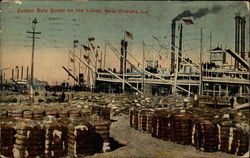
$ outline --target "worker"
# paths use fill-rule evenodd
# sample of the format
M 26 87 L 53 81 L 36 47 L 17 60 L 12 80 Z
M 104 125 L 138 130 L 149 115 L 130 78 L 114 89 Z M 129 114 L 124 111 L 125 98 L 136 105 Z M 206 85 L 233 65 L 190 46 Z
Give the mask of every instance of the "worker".
M 64 102 L 65 101 L 65 97 L 66 97 L 64 92 L 63 90 L 61 97 L 60 102 Z
M 231 106 L 232 109 L 234 106 L 234 97 L 232 96 L 230 100 Z
M 217 108 L 218 102 L 219 101 L 217 97 L 214 97 L 214 100 L 215 108 Z
M 198 107 L 198 97 L 196 93 L 194 96 L 194 107 Z

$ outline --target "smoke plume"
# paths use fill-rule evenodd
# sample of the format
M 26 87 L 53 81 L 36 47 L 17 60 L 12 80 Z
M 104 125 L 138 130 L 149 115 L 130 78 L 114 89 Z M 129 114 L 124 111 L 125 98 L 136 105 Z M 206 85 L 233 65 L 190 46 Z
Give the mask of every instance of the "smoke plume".
M 180 14 L 176 16 L 173 20 L 173 21 L 177 21 L 184 17 L 194 17 L 192 18 L 196 19 L 200 18 L 208 14 L 213 13 L 217 13 L 223 8 L 220 6 L 213 6 L 211 9 L 207 8 L 201 8 L 195 12 L 192 13 L 190 10 L 186 10 L 184 11 Z

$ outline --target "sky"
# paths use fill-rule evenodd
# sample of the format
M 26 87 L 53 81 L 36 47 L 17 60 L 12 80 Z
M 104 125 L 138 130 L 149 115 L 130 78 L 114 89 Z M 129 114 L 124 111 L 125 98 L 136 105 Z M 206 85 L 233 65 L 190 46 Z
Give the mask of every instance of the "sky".
M 31 50 L 32 40 L 26 32 L 31 30 L 33 18 L 37 19 L 36 31 L 41 32 L 40 39 L 35 40 L 35 61 L 34 74 L 35 78 L 48 81 L 50 83 L 61 82 L 67 79 L 67 75 L 62 66 L 68 67 L 68 51 L 73 48 L 73 41 L 78 40 L 80 44 L 88 45 L 88 37 L 94 37 L 93 45 L 100 46 L 99 52 L 104 53 L 104 41 L 110 42 L 111 46 L 120 51 L 119 45 L 120 40 L 124 38 L 124 32 L 129 30 L 133 35 L 133 40 L 128 38 L 129 51 L 137 60 L 141 62 L 143 49 L 142 40 L 147 45 L 143 48 L 147 58 L 158 58 L 157 52 L 159 52 L 158 42 L 152 37 L 154 36 L 161 40 L 161 42 L 169 46 L 171 39 L 171 21 L 185 10 L 189 10 L 194 15 L 199 10 L 207 11 L 204 15 L 192 17 L 194 24 L 190 25 L 184 25 L 183 32 L 183 56 L 188 57 L 198 62 L 199 61 L 200 33 L 201 27 L 203 35 L 204 60 L 208 60 L 209 56 L 207 52 L 210 46 L 209 41 L 210 32 L 212 32 L 212 48 L 220 46 L 234 50 L 234 34 L 235 26 L 234 17 L 236 12 L 240 12 L 242 16 L 246 16 L 246 50 L 249 50 L 248 44 L 249 42 L 249 11 L 245 2 L 228 1 L 204 2 L 200 1 L 194 2 L 189 2 L 145 1 L 139 1 L 135 2 L 129 1 L 87 1 L 27 1 L 6 1 L 1 4 L 1 35 L 0 69 L 11 68 L 4 70 L 5 78 L 10 78 L 12 68 L 24 66 L 25 67 L 30 66 L 31 60 Z M 119 65 L 119 60 L 107 45 L 106 50 L 106 67 L 117 68 Z M 160 62 L 161 65 L 168 67 L 170 55 L 166 55 Z M 128 13 L 125 11 L 136 11 L 139 13 Z M 85 10 L 85 12 L 76 12 L 77 9 Z M 64 10 L 64 12 L 55 12 L 55 10 Z M 80 48 L 78 48 L 76 53 L 80 53 Z M 37 12 L 43 10 L 48 12 Z M 86 72 L 83 67 L 81 71 Z M 165 54 L 170 54 L 166 50 Z M 178 36 L 176 42 L 178 45 Z M 69 66 L 72 68 L 72 62 Z M 26 12 L 28 10 L 33 12 Z M 96 12 L 90 12 L 91 10 Z

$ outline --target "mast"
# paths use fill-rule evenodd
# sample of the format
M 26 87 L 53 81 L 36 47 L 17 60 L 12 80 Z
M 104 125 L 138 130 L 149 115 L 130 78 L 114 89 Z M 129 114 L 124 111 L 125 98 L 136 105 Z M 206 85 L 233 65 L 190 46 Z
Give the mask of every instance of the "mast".
M 124 39 L 121 43 L 122 45 L 122 49 L 121 47 L 122 53 L 123 53 L 121 59 L 122 57 L 122 78 L 123 76 L 122 80 L 123 78 L 122 84 L 122 89 L 124 94 L 125 92 L 125 73 L 124 75 L 125 71 L 125 54 L 124 56 L 125 52 L 125 42 L 126 44 L 125 39 L 125 31 L 124 33 Z
M 142 75 L 142 90 L 144 94 L 145 92 L 145 79 L 144 81 L 145 77 L 145 74 L 143 70 L 143 72 Z M 143 69 L 144 71 L 145 70 L 145 64 L 144 66 L 145 60 L 145 52 L 144 48 L 145 44 L 143 39 L 143 64 L 142 62 Z
M 73 59 L 73 62 L 74 60 L 73 65 L 74 77 L 76 76 L 76 72 L 75 61 L 75 56 Z M 73 49 L 73 53 L 75 53 L 74 47 Z M 74 79 L 74 86 L 76 82 Z
M 27 31 L 27 33 L 32 34 L 32 37 L 28 37 L 28 38 L 32 38 L 32 52 L 31 67 L 31 80 L 30 95 L 30 103 L 33 103 L 34 101 L 34 95 L 33 91 L 34 87 L 34 83 L 33 78 L 34 80 L 34 53 L 35 43 L 35 39 L 39 39 L 39 38 L 34 36 L 37 34 L 41 34 L 41 32 L 37 32 L 35 31 L 37 22 L 36 17 L 32 22 L 32 31 Z
M 104 48 L 104 56 L 103 67 L 105 68 L 106 67 L 105 63 L 106 65 L 106 41 L 105 39 Z
M 69 65 L 70 61 L 70 50 L 68 53 L 68 71 L 70 69 Z M 67 81 L 69 84 L 69 75 L 68 73 Z
M 212 30 L 210 33 L 210 52 L 212 49 Z M 210 64 L 211 62 L 211 53 L 210 55 Z
M 78 84 L 80 87 L 80 77 L 81 67 L 81 63 L 79 61 L 79 69 L 77 77 L 78 77 Z M 79 52 L 79 57 L 81 60 L 81 49 L 80 51 L 77 49 Z
M 200 75 L 199 79 L 200 77 L 199 88 L 199 95 L 202 95 L 202 87 L 203 89 L 202 82 L 202 57 L 203 59 L 202 52 L 203 48 L 202 47 L 202 37 L 203 39 L 202 34 L 202 27 L 200 30 L 201 35 L 200 33 Z
M 100 57 L 100 61 L 98 59 L 98 63 L 99 61 L 100 63 L 100 68 L 102 68 L 102 64 L 103 60 L 102 62 L 103 58 L 103 51 L 101 51 Z

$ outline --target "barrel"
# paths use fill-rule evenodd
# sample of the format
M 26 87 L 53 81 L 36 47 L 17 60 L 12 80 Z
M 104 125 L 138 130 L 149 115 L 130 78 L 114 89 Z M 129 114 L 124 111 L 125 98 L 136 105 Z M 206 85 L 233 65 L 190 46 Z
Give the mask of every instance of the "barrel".
M 133 127 L 137 130 L 138 130 L 139 124 L 139 115 L 138 117 L 140 110 L 136 109 L 133 111 L 133 117 L 132 121 Z
M 102 118 L 110 120 L 110 108 L 106 107 L 102 107 L 100 110 L 100 115 Z
M 54 118 L 58 118 L 59 117 L 58 110 L 54 109 L 50 109 L 46 110 L 46 116 L 50 115 L 56 117 Z
M 33 115 L 34 119 L 42 119 L 45 115 L 45 111 L 43 110 L 36 109 L 38 110 L 34 110 Z
M 110 150 L 109 142 L 110 134 L 110 127 L 111 123 L 110 120 L 104 119 L 95 115 L 94 115 L 90 117 L 89 116 L 88 120 L 90 124 L 94 127 L 94 148 L 95 152 L 105 152 Z
M 66 127 L 61 125 L 58 123 L 46 123 L 45 126 L 45 132 L 46 130 L 45 139 L 45 145 L 44 156 L 47 157 L 63 157 L 67 156 L 67 142 L 68 144 L 67 137 L 67 129 Z
M 11 126 L 7 121 L 4 121 L 0 123 L 0 147 L 1 145 L 0 151 L 1 155 L 8 157 L 13 157 L 13 153 L 12 151 L 14 147 L 15 134 L 15 130 L 12 124 Z
M 80 118 L 81 116 L 81 112 L 82 111 L 78 110 L 74 109 L 76 110 L 70 110 L 68 111 L 70 119 L 71 118 Z
M 21 110 L 12 110 L 11 113 L 11 117 L 15 119 L 22 119 L 23 117 L 23 111 Z
M 80 119 L 78 120 L 72 120 L 75 122 L 71 122 L 68 126 L 68 155 L 72 157 L 80 156 L 84 156 L 89 155 L 94 153 L 94 127 L 85 121 Z
M 172 141 L 177 143 L 180 144 L 188 145 L 191 144 L 192 140 L 192 135 L 191 131 L 192 125 L 191 119 L 185 114 L 175 114 L 177 115 L 172 115 L 172 132 Z
M 65 118 L 69 117 L 69 114 L 67 108 L 66 110 L 62 109 L 58 112 L 60 118 L 64 117 Z
M 8 111 L 6 110 L 1 110 L 0 113 L 0 119 L 5 118 L 9 117 L 8 116 Z
M 194 143 L 197 150 L 208 152 L 214 152 L 218 151 L 219 139 L 218 134 L 218 130 L 217 125 L 213 124 L 211 121 L 207 120 L 199 120 L 195 125 L 195 135 L 194 133 L 195 139 L 195 143 Z
M 33 111 L 29 110 L 24 110 L 23 113 L 23 118 L 27 118 L 32 119 L 33 117 Z
M 237 149 L 238 149 L 237 153 L 235 153 L 239 156 L 242 156 L 243 155 L 249 151 L 249 135 L 248 133 L 244 131 L 240 131 L 239 134 L 240 134 L 239 137 L 239 142 L 238 140 L 239 145 Z
M 17 125 L 17 127 L 16 132 L 17 132 L 16 136 L 16 140 L 14 146 L 14 157 L 19 157 L 23 158 L 30 157 L 42 156 L 43 155 L 44 147 L 44 140 L 45 132 L 39 124 L 33 121 L 28 121 L 24 122 L 19 122 Z
M 152 122 L 152 134 L 151 132 L 152 137 L 155 137 L 161 139 L 163 138 L 164 126 L 164 120 L 166 119 L 165 117 L 169 115 L 169 112 L 168 112 L 164 110 L 156 110 L 153 115 Z

